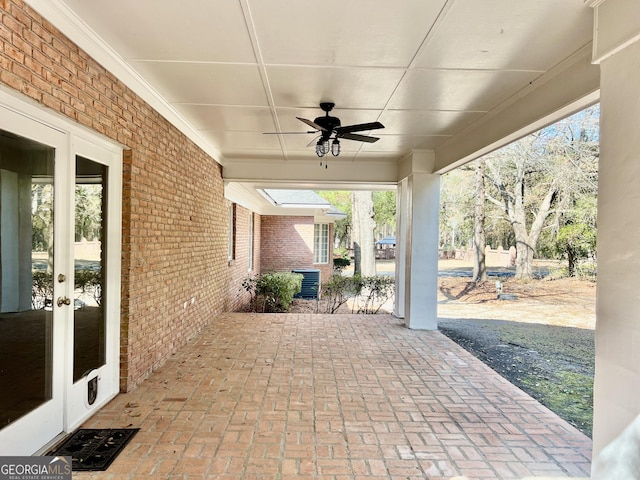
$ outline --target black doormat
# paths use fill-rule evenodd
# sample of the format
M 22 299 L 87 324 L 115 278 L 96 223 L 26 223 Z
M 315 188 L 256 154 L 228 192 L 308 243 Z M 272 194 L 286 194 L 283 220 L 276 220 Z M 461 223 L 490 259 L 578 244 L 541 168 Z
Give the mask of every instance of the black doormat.
M 140 429 L 135 427 L 134 429 L 78 429 L 54 450 L 47 454 L 51 456 L 72 456 L 72 471 L 105 471 L 127 444 Z

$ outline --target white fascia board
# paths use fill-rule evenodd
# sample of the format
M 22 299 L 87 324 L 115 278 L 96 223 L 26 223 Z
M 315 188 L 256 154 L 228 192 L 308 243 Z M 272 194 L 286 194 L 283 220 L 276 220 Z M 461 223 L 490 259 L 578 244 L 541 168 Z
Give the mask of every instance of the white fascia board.
M 599 101 L 600 75 L 599 66 L 591 63 L 591 42 L 548 73 L 533 82 L 497 108 L 435 149 L 435 172 L 444 173 L 491 152 L 587 107 Z
M 315 218 L 318 214 L 318 210 L 314 208 L 290 208 L 272 207 L 267 209 L 263 215 L 276 216 L 283 216 L 306 217 L 313 217 Z
M 322 206 L 324 205 L 314 204 L 300 204 L 286 203 L 277 204 L 279 208 L 288 209 L 328 209 L 330 205 Z
M 324 223 L 333 224 L 337 220 L 339 220 L 332 216 L 319 214 L 320 215 L 314 215 L 314 222 L 317 223 Z
M 236 203 L 253 212 L 263 215 L 269 209 L 270 205 L 267 200 L 258 195 L 256 191 L 239 183 L 225 183 L 224 188 L 224 195 L 227 200 Z
M 259 159 L 251 160 L 235 160 L 225 163 L 223 170 L 223 176 L 226 180 L 236 182 L 249 182 L 269 188 L 277 188 L 272 185 L 281 185 L 281 188 L 312 189 L 317 190 L 323 185 L 375 185 L 379 187 L 394 187 L 397 183 L 398 167 L 397 162 L 387 161 L 342 161 L 336 160 L 328 165 L 327 169 L 318 167 L 317 163 L 309 161 L 294 161 L 290 160 L 272 161 L 267 162 Z
M 640 40 L 640 3 L 636 0 L 595 0 L 590 4 L 594 9 L 594 25 L 593 62 L 599 64 L 606 59 L 634 43 Z

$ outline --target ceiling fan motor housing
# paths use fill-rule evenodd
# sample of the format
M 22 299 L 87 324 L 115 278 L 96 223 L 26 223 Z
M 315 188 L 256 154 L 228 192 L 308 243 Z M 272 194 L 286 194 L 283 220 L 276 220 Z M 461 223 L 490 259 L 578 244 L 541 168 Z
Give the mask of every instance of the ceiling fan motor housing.
M 313 122 L 327 130 L 322 132 L 322 138 L 326 140 L 330 138 L 331 134 L 335 128 L 340 127 L 341 125 L 340 119 L 336 117 L 329 116 L 329 112 L 334 108 L 335 104 L 332 102 L 320 102 L 320 108 L 327 114 L 323 117 L 317 117 Z
M 324 128 L 326 131 L 322 132 L 324 137 L 324 133 L 328 137 L 335 128 L 340 127 L 341 123 L 339 118 L 326 115 L 327 116 L 319 117 L 315 118 L 314 123 Z

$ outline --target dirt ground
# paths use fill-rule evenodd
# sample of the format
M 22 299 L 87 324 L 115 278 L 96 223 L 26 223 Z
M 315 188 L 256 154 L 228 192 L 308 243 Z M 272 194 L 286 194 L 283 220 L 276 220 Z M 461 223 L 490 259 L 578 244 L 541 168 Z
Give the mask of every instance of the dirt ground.
M 470 265 L 461 261 L 449 260 L 439 264 L 438 307 L 439 329 L 448 336 L 506 378 L 591 437 L 592 421 L 594 358 L 595 300 L 596 285 L 594 281 L 555 277 L 549 273 L 549 264 L 538 264 L 538 270 L 543 278 L 526 282 L 513 279 L 513 269 L 489 266 L 490 280 L 476 285 L 470 281 Z M 291 311 L 310 313 L 323 312 L 323 302 L 295 300 Z M 393 274 L 393 262 L 378 263 L 378 274 Z M 380 312 L 392 311 L 392 302 L 388 302 Z M 346 304 L 340 311 L 349 314 L 352 308 Z M 496 286 L 496 281 L 500 282 L 500 298 Z
M 525 281 L 517 281 L 512 278 L 503 278 L 491 276 L 489 280 L 478 285 L 473 284 L 468 277 L 440 277 L 439 281 L 438 314 L 439 318 L 477 318 L 501 320 L 517 320 L 521 322 L 590 329 L 595 329 L 595 298 L 596 284 L 592 281 L 569 278 L 553 279 L 547 277 L 539 280 Z M 499 300 L 495 282 L 500 280 L 502 297 L 511 299 Z

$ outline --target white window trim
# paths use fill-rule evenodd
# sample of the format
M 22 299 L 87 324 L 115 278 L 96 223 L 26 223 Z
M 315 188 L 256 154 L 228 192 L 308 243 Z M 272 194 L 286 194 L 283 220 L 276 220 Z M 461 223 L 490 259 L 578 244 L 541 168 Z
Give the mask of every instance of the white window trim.
M 330 225 L 327 223 L 321 223 L 317 224 L 314 224 L 313 259 L 313 264 L 320 264 L 324 265 L 329 263 L 329 241 Z
M 236 213 L 235 203 L 231 203 L 229 206 L 228 211 L 229 237 L 228 238 L 228 258 L 229 262 L 235 260 L 236 250 L 236 227 L 235 229 L 236 218 L 235 211 Z
M 248 223 L 248 271 L 252 271 L 254 267 L 254 212 L 249 212 Z

